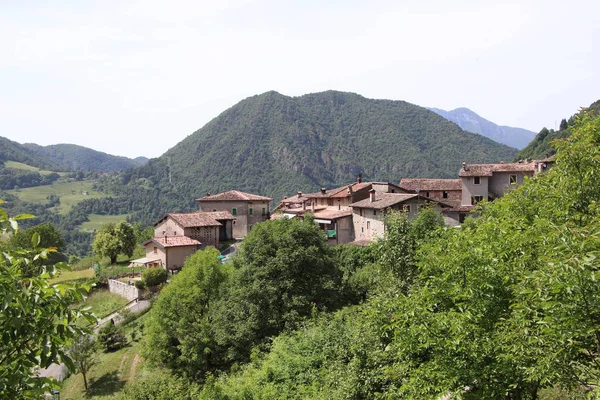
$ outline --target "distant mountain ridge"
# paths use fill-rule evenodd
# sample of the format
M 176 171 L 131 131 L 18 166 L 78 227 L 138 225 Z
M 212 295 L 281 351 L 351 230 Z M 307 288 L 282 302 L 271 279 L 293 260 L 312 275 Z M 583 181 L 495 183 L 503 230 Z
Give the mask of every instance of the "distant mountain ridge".
M 139 157 L 135 159 L 130 159 L 126 157 L 116 156 L 101 152 L 81 146 L 70 144 L 62 144 L 43 146 L 31 143 L 21 144 L 10 140 L 6 138 L 0 137 L 0 161 L 18 161 L 36 167 L 59 171 L 76 170 L 102 172 L 111 172 L 120 171 L 136 167 L 144 164 L 149 160 L 144 157 Z
M 224 112 L 162 155 L 144 166 L 125 172 L 123 180 L 128 186 L 110 188 L 113 193 L 124 193 L 140 202 L 144 218 L 154 218 L 167 211 L 183 211 L 196 208 L 193 199 L 205 194 L 234 189 L 270 196 L 276 201 L 299 190 L 313 191 L 323 186 L 335 187 L 353 182 L 361 172 L 365 179 L 396 182 L 406 177 L 455 178 L 463 162 L 497 162 L 514 158 L 516 150 L 479 135 L 463 131 L 459 127 L 427 109 L 402 101 L 368 99 L 357 94 L 333 91 L 290 97 L 273 91 L 246 98 Z
M 500 126 L 480 116 L 468 108 L 459 108 L 449 111 L 433 108 L 427 108 L 450 121 L 454 122 L 464 130 L 482 135 L 495 141 L 518 149 L 522 149 L 528 145 L 535 136 L 535 132 L 520 128 L 505 126 Z

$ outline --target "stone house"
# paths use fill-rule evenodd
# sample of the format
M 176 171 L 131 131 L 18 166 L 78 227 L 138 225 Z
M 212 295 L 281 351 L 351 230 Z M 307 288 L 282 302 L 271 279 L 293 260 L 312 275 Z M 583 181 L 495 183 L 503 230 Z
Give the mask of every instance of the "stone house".
M 473 206 L 483 200 L 492 200 L 503 196 L 506 192 L 510 191 L 523 184 L 525 177 L 530 177 L 541 170 L 538 162 L 519 162 L 517 163 L 481 164 L 469 164 L 463 163 L 463 166 L 459 173 L 461 180 L 462 187 L 461 206 Z
M 143 243 L 146 251 L 146 259 L 153 260 L 152 264 L 145 266 L 150 267 L 163 267 L 172 272 L 181 269 L 186 258 L 193 254 L 201 247 L 201 243 L 197 240 L 184 236 L 167 236 L 163 237 L 155 237 Z
M 453 204 L 460 205 L 462 197 L 462 179 L 434 179 L 412 178 L 404 178 L 399 182 L 399 187 L 409 192 L 416 193 L 435 200 L 441 201 L 447 204 Z
M 269 203 L 272 199 L 268 197 L 233 190 L 229 191 L 213 195 L 208 194 L 204 197 L 196 199 L 199 204 L 201 212 L 215 212 L 222 211 L 230 213 L 234 218 L 232 225 L 232 233 L 234 238 L 244 238 L 254 224 L 268 220 L 270 215 Z
M 219 211 L 215 212 L 172 213 L 167 214 L 154 225 L 154 237 L 179 236 L 185 236 L 199 241 L 203 247 L 208 246 L 212 246 L 218 248 L 221 241 L 229 240 L 233 238 L 233 223 L 235 219 L 228 211 Z
M 351 204 L 354 229 L 355 241 L 363 243 L 372 241 L 376 239 L 384 237 L 385 227 L 385 213 L 391 210 L 407 212 L 408 218 L 414 218 L 423 206 L 430 207 L 439 212 L 446 208 L 451 208 L 451 205 L 414 193 L 394 193 L 378 192 L 372 188 L 369 193 L 369 198 L 355 203 Z

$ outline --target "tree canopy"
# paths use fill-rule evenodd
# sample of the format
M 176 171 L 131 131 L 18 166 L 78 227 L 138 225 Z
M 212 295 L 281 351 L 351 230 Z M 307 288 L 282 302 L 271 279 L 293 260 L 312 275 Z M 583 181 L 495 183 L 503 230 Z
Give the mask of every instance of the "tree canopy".
M 116 263 L 117 256 L 122 253 L 131 256 L 135 248 L 136 242 L 136 237 L 133 229 L 131 225 L 125 222 L 121 222 L 117 224 L 111 223 L 104 224 L 97 233 L 92 244 L 92 247 L 95 253 L 101 256 L 109 257 L 111 264 Z

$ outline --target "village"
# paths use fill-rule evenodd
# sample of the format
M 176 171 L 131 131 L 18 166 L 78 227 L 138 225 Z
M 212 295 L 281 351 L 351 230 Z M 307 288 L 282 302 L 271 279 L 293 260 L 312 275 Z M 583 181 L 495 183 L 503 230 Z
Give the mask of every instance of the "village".
M 550 168 L 553 160 L 548 158 L 543 160 L 523 160 L 515 163 L 477 164 L 463 163 L 456 179 L 403 178 L 397 184 L 389 182 L 364 182 L 362 174 L 358 174 L 357 180 L 344 186 L 331 189 L 323 188 L 313 193 L 298 192 L 294 195 L 285 197 L 271 211 L 270 204 L 273 199 L 269 197 L 232 190 L 195 199 L 199 206 L 199 211 L 187 213 L 168 213 L 154 224 L 154 237 L 144 243 L 146 257 L 131 261 L 133 265 L 143 265 L 147 267 L 162 267 L 173 273 L 181 269 L 186 258 L 198 250 L 210 246 L 218 248 L 221 242 L 243 239 L 254 225 L 261 222 L 282 218 L 302 218 L 309 213 L 325 234 L 329 246 L 348 243 L 363 246 L 383 237 L 385 230 L 385 214 L 391 210 L 405 212 L 409 219 L 414 218 L 424 206 L 441 213 L 447 226 L 459 227 L 468 215 L 477 216 L 474 207 L 483 200 L 492 201 L 521 185 L 525 179 Z

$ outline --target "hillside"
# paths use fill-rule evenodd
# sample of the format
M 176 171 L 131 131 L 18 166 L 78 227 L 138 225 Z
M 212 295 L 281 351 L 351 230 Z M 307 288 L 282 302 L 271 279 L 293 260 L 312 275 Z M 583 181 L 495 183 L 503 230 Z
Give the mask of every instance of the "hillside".
M 22 163 L 37 168 L 54 170 L 59 168 L 58 165 L 45 155 L 37 155 L 31 152 L 28 148 L 21 144 L 0 136 L 0 165 L 6 161 L 13 161 Z
M 36 144 L 27 143 L 22 145 L 32 152 L 43 157 L 51 160 L 62 169 L 75 170 L 105 172 L 109 172 L 120 171 L 139 166 L 145 164 L 148 159 L 144 157 L 139 157 L 135 159 L 112 155 L 81 146 L 70 144 L 60 144 L 45 146 L 40 146 Z
M 570 129 L 574 124 L 577 114 L 576 114 L 567 119 L 562 121 L 559 130 L 548 129 L 544 127 L 535 137 L 528 146 L 521 150 L 517 155 L 516 159 L 542 159 L 554 154 L 555 151 L 551 144 L 552 140 L 571 136 Z M 585 109 L 592 110 L 597 113 L 600 113 L 600 100 L 598 100 Z
M 277 201 L 287 194 L 315 189 L 323 186 L 332 187 L 354 181 L 359 173 L 363 173 L 365 179 L 396 182 L 405 177 L 455 177 L 462 162 L 493 162 L 512 159 L 517 151 L 482 136 L 462 131 L 458 126 L 423 108 L 402 101 L 374 100 L 350 93 L 330 91 L 290 98 L 273 91 L 245 99 L 224 112 L 161 156 L 144 166 L 124 173 L 123 182 L 129 183 L 128 188 L 112 187 L 114 193 L 126 193 L 143 203 L 144 215 L 155 217 L 168 210 L 175 211 L 196 208 L 193 199 L 208 192 L 216 192 L 234 188 L 270 196 Z
M 433 108 L 427 108 L 430 110 L 460 126 L 464 130 L 470 132 L 477 133 L 500 143 L 519 149 L 521 149 L 528 145 L 534 137 L 535 133 L 525 129 L 506 126 L 500 126 L 484 118 L 467 108 L 459 108 L 449 111 Z

